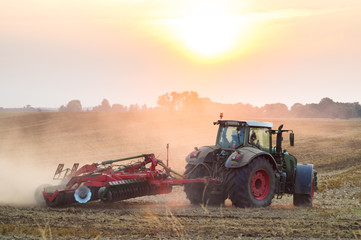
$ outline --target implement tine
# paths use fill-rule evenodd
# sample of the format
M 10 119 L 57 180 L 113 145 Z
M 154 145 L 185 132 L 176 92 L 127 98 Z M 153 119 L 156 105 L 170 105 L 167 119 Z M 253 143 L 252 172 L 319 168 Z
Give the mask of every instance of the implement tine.
M 64 164 L 59 164 L 54 175 L 53 179 L 59 179 L 61 174 L 64 167 Z

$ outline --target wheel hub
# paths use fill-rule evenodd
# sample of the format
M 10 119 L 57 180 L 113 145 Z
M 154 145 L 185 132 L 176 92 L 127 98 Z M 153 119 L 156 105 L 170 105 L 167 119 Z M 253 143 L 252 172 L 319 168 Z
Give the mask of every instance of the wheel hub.
M 260 200 L 264 199 L 267 195 L 269 191 L 270 185 L 270 181 L 268 173 L 265 170 L 261 169 L 262 170 L 257 170 L 252 177 L 251 184 L 251 190 L 253 195 L 256 199 Z

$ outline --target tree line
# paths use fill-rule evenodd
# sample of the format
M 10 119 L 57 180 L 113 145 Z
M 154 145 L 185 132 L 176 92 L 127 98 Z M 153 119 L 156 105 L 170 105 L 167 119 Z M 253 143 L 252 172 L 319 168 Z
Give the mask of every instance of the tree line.
M 257 107 L 250 104 L 237 103 L 233 104 L 226 104 L 214 102 L 209 98 L 202 98 L 195 91 L 175 92 L 167 93 L 158 97 L 157 106 L 148 108 L 145 104 L 141 106 L 134 104 L 127 106 L 120 104 L 111 104 L 107 99 L 103 99 L 100 105 L 95 106 L 91 108 L 83 108 L 80 100 L 71 100 L 66 105 L 62 105 L 58 110 L 60 112 L 80 112 L 84 111 L 97 112 L 160 112 L 169 113 L 180 112 L 205 115 L 212 115 L 220 113 L 224 113 L 228 116 L 232 116 L 241 118 L 250 117 L 285 118 L 283 117 L 302 118 L 337 118 L 342 119 L 361 118 L 361 106 L 358 102 L 348 103 L 336 102 L 327 97 L 323 98 L 319 103 L 304 104 L 296 103 L 289 109 L 286 104 L 280 103 L 266 104 L 261 107 Z M 33 108 L 28 105 L 21 109 L 14 109 L 18 111 L 33 111 L 40 112 L 43 110 Z M 9 109 L 0 108 L 0 112 L 9 112 Z
M 84 111 L 95 112 L 143 112 L 151 110 L 151 109 L 152 108 L 148 109 L 146 104 L 142 105 L 141 107 L 137 104 L 131 104 L 129 107 L 121 104 L 115 104 L 111 105 L 107 99 L 103 99 L 100 105 L 95 106 L 89 109 L 84 110 L 80 101 L 80 100 L 70 100 L 66 106 L 62 105 L 59 109 L 59 112 L 80 112 Z
M 358 102 L 348 103 L 336 102 L 327 97 L 323 98 L 319 103 L 306 104 L 296 103 L 289 109 L 285 104 L 281 103 L 267 104 L 261 107 L 256 107 L 250 104 L 237 103 L 235 104 L 225 104 L 213 102 L 208 98 L 200 98 L 196 92 L 185 92 L 181 93 L 174 92 L 170 93 L 167 93 L 159 97 L 157 103 L 160 108 L 167 111 L 178 111 L 193 112 L 205 114 L 214 114 L 214 112 L 226 112 L 228 115 L 244 117 L 274 117 L 315 118 L 337 118 L 342 119 L 361 118 L 361 106 Z

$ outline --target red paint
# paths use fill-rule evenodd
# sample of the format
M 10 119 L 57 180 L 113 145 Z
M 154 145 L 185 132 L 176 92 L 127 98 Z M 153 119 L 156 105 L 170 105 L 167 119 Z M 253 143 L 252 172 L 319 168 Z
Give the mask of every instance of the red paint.
M 269 191 L 270 187 L 270 179 L 268 174 L 265 170 L 261 169 L 259 170 L 257 170 L 253 175 L 251 181 L 251 190 L 253 195 L 256 199 L 260 200 L 264 199 L 267 195 Z

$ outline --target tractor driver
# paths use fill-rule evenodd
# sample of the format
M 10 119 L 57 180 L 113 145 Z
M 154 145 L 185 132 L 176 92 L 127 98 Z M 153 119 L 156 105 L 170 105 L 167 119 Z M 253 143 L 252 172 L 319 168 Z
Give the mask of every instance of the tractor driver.
M 249 141 L 250 143 L 251 144 L 258 147 L 258 148 L 262 147 L 260 145 L 260 143 L 254 130 L 252 130 Z
M 240 135 L 238 135 L 236 130 L 233 130 L 232 133 L 232 148 L 235 148 L 240 145 L 239 136 Z

